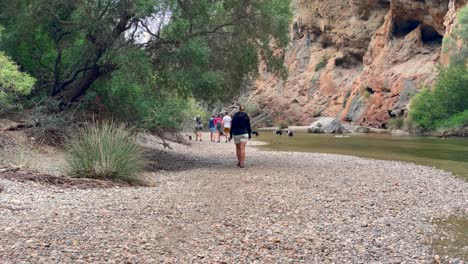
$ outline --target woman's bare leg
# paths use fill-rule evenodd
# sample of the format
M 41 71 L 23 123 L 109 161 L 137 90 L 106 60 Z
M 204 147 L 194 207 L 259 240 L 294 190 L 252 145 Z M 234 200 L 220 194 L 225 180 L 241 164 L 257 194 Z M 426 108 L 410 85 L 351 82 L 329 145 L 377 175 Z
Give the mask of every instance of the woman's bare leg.
M 242 142 L 238 145 L 240 145 L 240 167 L 244 167 L 245 155 L 245 151 L 246 143 L 244 142 Z
M 238 161 L 238 165 L 240 165 L 241 159 L 240 152 L 241 154 L 240 145 L 241 144 L 235 144 L 236 146 L 236 153 Z

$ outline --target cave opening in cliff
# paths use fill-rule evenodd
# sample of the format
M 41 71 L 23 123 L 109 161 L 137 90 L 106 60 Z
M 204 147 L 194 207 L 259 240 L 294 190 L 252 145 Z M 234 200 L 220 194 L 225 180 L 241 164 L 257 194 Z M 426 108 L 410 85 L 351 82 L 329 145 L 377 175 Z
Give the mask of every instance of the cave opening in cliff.
M 422 27 L 421 32 L 421 38 L 424 44 L 431 45 L 442 45 L 442 42 L 443 36 L 438 33 L 435 29 L 434 27 L 425 25 L 425 26 Z
M 394 20 L 393 31 L 393 35 L 396 37 L 403 37 L 405 36 L 417 28 L 421 23 L 420 21 L 408 19 L 405 19 L 397 17 Z
M 359 65 L 363 63 L 363 54 L 354 53 L 350 52 L 348 52 L 341 58 L 337 58 L 335 61 L 335 66 L 349 69 Z

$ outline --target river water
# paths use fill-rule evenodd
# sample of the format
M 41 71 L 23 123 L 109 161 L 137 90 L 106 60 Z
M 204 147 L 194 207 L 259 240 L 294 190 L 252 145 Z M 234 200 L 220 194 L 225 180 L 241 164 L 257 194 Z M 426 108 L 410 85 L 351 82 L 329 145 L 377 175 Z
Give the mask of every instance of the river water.
M 267 131 L 263 131 L 257 139 L 269 143 L 264 148 L 272 150 L 287 151 L 312 152 L 342 154 L 384 160 L 392 160 L 415 163 L 416 164 L 430 166 L 452 172 L 457 176 L 468 181 L 468 138 L 444 138 L 405 136 L 394 136 L 387 134 L 345 134 L 341 135 L 327 134 L 317 134 L 297 133 L 292 137 L 275 135 L 271 132 Z
M 269 143 L 261 147 L 268 150 L 329 153 L 349 155 L 375 159 L 400 161 L 435 167 L 454 173 L 456 176 L 468 181 L 468 138 L 444 138 L 405 136 L 394 136 L 387 134 L 345 134 L 341 135 L 296 133 L 293 137 L 275 135 L 270 131 L 262 131 L 260 136 L 255 139 Z M 439 232 L 430 239 L 430 245 L 434 254 L 460 260 L 468 260 L 468 215 L 463 216 L 455 216 L 448 219 L 435 219 L 434 223 L 438 226 Z

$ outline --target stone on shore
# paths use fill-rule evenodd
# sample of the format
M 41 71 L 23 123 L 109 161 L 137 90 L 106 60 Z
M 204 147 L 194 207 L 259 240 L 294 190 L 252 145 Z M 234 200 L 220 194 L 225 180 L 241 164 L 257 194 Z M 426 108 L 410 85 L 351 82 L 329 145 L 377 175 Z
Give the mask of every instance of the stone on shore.
M 318 121 L 313 122 L 308 130 L 309 133 L 341 133 L 346 132 L 346 130 L 343 125 L 338 119 L 329 117 L 323 117 L 317 120 Z M 322 131 L 324 132 L 320 132 L 320 130 Z

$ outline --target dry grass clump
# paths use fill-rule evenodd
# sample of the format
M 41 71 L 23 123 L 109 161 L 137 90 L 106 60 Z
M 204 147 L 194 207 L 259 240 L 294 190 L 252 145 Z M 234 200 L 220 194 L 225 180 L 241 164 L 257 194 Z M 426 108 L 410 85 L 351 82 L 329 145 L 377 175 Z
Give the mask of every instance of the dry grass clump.
M 78 177 L 105 179 L 113 179 L 129 181 L 133 181 L 137 180 L 137 175 L 142 172 L 146 164 L 145 156 L 142 147 L 138 145 L 132 132 L 122 124 L 118 125 L 113 122 L 108 121 L 100 124 L 88 125 L 81 129 L 73 136 L 68 144 L 68 150 L 66 160 L 69 167 L 69 172 L 71 176 Z

